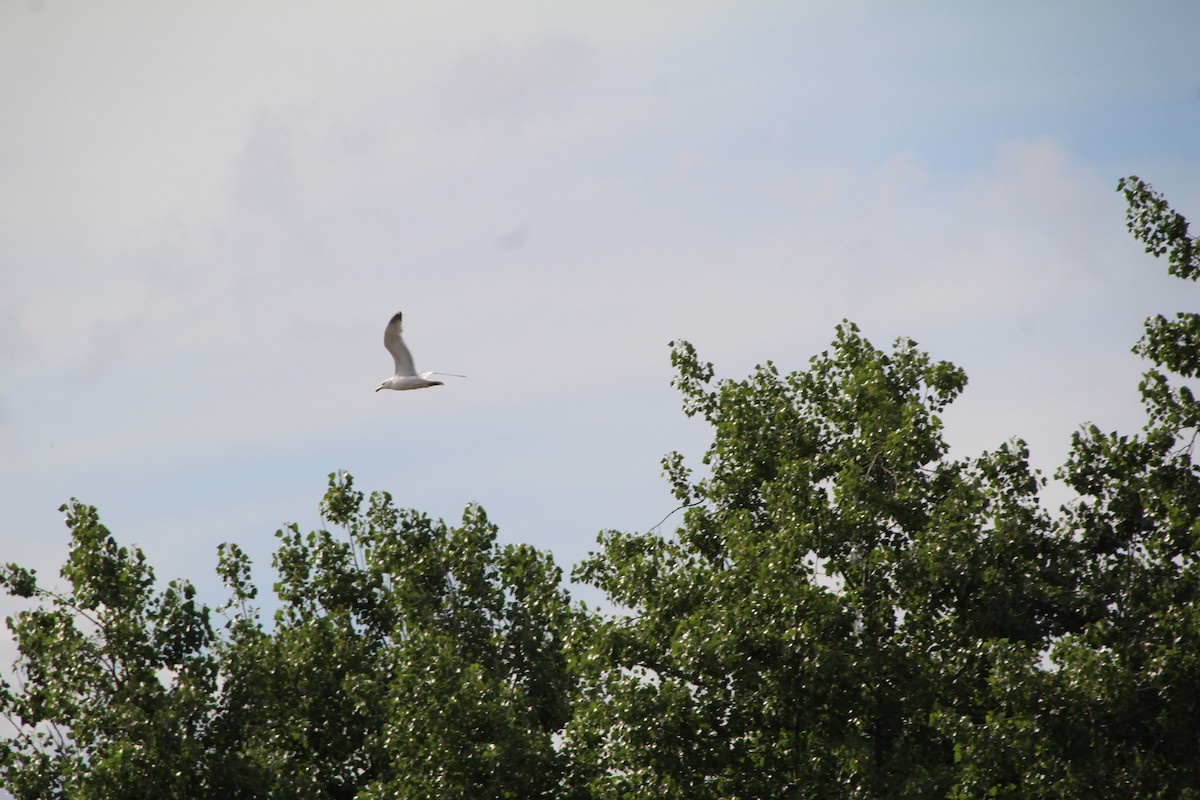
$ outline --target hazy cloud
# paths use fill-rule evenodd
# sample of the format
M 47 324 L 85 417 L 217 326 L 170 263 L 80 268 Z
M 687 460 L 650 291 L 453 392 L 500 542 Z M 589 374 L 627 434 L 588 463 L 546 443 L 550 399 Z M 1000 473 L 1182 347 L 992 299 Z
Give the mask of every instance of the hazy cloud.
M 477 118 L 517 121 L 562 111 L 578 100 L 578 88 L 593 60 L 593 49 L 581 39 L 566 35 L 546 35 L 529 44 L 520 45 L 490 42 L 461 55 L 438 91 L 442 112 L 447 119 L 462 124 Z
M 523 248 L 529 240 L 530 232 L 528 227 L 523 224 L 519 224 L 508 232 L 496 238 L 496 248 L 501 252 L 511 252 L 519 250 Z
M 1140 171 L 1196 219 L 1198 104 L 1177 102 L 1194 83 L 1196 55 L 1177 42 L 1198 12 L 1069 4 L 1033 17 L 996 5 L 965 13 L 843 5 L 581 4 L 423 5 L 400 3 L 256 5 L 233 20 L 217 6 L 130 2 L 114 6 L 48 3 L 43 13 L 0 7 L 0 97 L 9 113 L 0 132 L 0 367 L 0 470 L 6 558 L 54 569 L 66 540 L 54 509 L 71 495 L 99 505 L 115 531 L 145 544 L 165 575 L 197 572 L 219 540 L 241 539 L 266 559 L 272 529 L 291 518 L 310 519 L 327 472 L 347 467 L 364 487 L 394 489 L 398 502 L 453 517 L 468 500 L 484 503 L 507 537 L 553 548 L 566 564 L 581 556 L 599 528 L 650 526 L 672 507 L 657 464 L 666 450 L 700 451 L 705 431 L 679 413 L 665 343 L 687 337 L 722 375 L 738 376 L 768 357 L 793 370 L 826 345 L 841 318 L 855 319 L 879 346 L 902 334 L 967 368 L 972 384 L 947 417 L 954 443 L 970 451 L 1022 433 L 1048 460 L 1082 419 L 1137 428 L 1137 360 L 1127 353 L 1145 314 L 1196 304 L 1126 237 L 1115 178 Z M 381 342 L 383 324 L 401 309 L 418 366 L 470 375 L 443 389 L 385 397 L 371 392 L 392 366 Z

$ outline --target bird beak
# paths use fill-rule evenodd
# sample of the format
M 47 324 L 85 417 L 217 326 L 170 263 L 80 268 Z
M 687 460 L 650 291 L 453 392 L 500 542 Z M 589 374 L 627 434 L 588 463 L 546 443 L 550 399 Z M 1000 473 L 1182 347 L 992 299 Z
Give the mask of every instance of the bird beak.
M 378 387 L 373 391 L 376 392 L 376 393 L 382 389 L 384 387 L 380 386 L 382 387 Z

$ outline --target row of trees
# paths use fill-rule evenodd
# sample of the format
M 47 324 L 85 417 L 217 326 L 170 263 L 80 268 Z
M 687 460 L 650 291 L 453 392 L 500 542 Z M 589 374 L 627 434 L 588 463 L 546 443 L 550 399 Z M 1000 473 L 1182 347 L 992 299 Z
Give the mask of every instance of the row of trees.
M 1053 514 L 1038 499 L 1043 485 L 1019 439 L 972 459 L 949 459 L 939 415 L 966 386 L 965 373 L 902 340 L 885 352 L 847 322 L 807 370 L 782 376 L 769 361 L 744 380 L 719 380 L 685 341 L 672 354 L 685 412 L 707 420 L 714 436 L 699 478 L 673 453 L 663 463 L 684 515 L 675 534 L 607 532 L 573 577 L 602 590 L 620 612 L 601 613 L 572 602 L 551 556 L 526 546 L 500 546 L 483 509 L 470 506 L 457 526 L 395 507 L 386 492 L 365 497 L 346 474 L 333 474 L 321 508 L 326 529 L 304 534 L 293 526 L 278 533 L 274 614 L 264 622 L 245 553 L 230 543 L 218 553 L 228 601 L 210 610 L 186 581 L 160 586 L 139 550 L 120 546 L 90 507 L 74 501 L 64 507 L 73 539 L 59 589 L 14 564 L 0 578 L 7 592 L 36 601 L 9 622 L 21 650 L 12 681 L 0 690 L 0 708 L 16 729 L 0 746 L 2 784 L 18 798 L 933 798 L 1179 798 L 1200 796 L 1200 476 L 1192 457 L 1200 406 L 1187 384 L 1200 370 L 1200 314 L 1151 318 L 1136 349 L 1151 364 L 1141 385 L 1148 422 L 1136 435 L 1081 429 L 1058 475 L 1078 497 Z M 1122 180 L 1131 232 L 1185 281 L 1200 276 L 1200 257 L 1184 220 L 1142 180 Z

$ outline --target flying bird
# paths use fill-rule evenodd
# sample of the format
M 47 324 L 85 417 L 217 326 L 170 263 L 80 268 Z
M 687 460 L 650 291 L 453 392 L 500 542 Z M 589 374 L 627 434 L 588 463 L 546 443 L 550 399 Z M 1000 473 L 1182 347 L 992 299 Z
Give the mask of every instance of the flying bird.
M 383 389 L 402 390 L 419 389 L 443 384 L 443 382 L 429 379 L 431 375 L 446 375 L 456 377 L 466 376 L 428 371 L 416 373 L 412 357 L 402 338 L 402 312 L 397 312 L 391 319 L 385 328 L 384 341 L 385 347 L 393 357 L 395 375 L 381 383 L 376 392 Z

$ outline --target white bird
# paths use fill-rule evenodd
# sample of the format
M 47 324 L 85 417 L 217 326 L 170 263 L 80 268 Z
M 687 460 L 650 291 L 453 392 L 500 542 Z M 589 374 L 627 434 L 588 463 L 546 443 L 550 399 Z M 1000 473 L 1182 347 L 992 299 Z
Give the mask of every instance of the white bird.
M 457 377 L 466 376 L 428 371 L 416 373 L 412 357 L 402 338 L 402 314 L 398 311 L 391 319 L 385 329 L 384 340 L 385 348 L 393 355 L 395 374 L 384 382 L 374 391 L 378 392 L 383 389 L 402 390 L 419 389 L 443 384 L 443 382 L 429 379 L 430 375 L 447 375 Z

